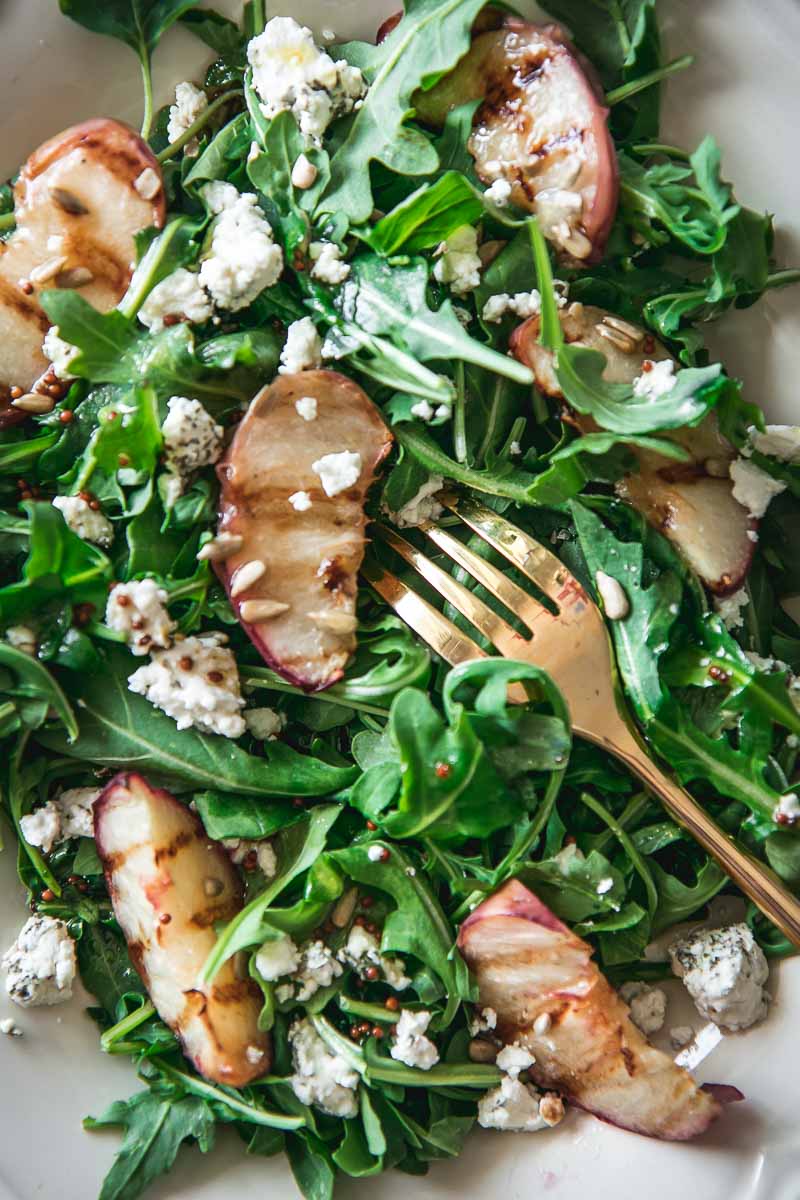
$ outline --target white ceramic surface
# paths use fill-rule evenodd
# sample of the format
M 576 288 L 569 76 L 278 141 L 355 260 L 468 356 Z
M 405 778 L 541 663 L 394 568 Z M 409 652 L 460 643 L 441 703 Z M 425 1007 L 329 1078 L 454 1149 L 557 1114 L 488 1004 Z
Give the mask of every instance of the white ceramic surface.
M 723 1039 L 696 1072 L 703 1079 L 735 1083 L 747 1096 L 702 1141 L 691 1145 L 667 1145 L 626 1134 L 572 1111 L 560 1129 L 541 1135 L 475 1134 L 460 1161 L 435 1166 L 426 1180 L 396 1175 L 340 1186 L 342 1200 L 399 1200 L 412 1190 L 416 1200 L 462 1196 L 518 1200 L 542 1193 L 557 1200 L 583 1200 L 588 1196 L 665 1200 L 700 1195 L 706 1200 L 799 1200 L 800 1162 L 796 1124 L 800 1092 L 800 1051 L 796 1031 L 800 1000 L 800 960 L 782 965 L 769 1022 L 747 1035 Z M 743 202 L 778 213 L 777 253 L 784 262 L 800 263 L 800 217 L 797 204 L 797 47 L 800 43 L 800 7 L 795 0 L 665 0 L 662 7 L 670 54 L 695 52 L 700 65 L 669 84 L 665 125 L 666 140 L 693 145 L 710 129 L 723 145 L 725 168 Z M 0 1200 L 93 1200 L 119 1141 L 115 1134 L 83 1134 L 80 1119 L 135 1089 L 129 1062 L 100 1056 L 95 1028 L 83 1012 L 89 998 L 82 994 L 61 1009 L 21 1011 L 0 997 L 0 1018 L 12 1015 L 25 1032 L 23 1038 L 0 1037 Z M 140 101 L 137 65 L 129 51 L 80 30 L 58 14 L 56 0 L 0 0 L 0 175 L 8 174 L 43 139 L 74 121 L 101 113 L 136 120 Z M 711 345 L 774 419 L 797 422 L 800 416 L 797 388 L 800 360 L 797 292 L 772 295 L 755 309 L 725 317 L 712 331 Z M 223 1136 L 212 1156 L 185 1150 L 175 1171 L 149 1193 L 151 1200 L 239 1200 L 290 1200 L 298 1193 L 282 1160 L 246 1160 L 235 1138 Z M 289 10 L 318 27 L 333 27 L 340 37 L 368 36 L 394 5 L 390 0 L 298 0 Z M 167 37 L 156 57 L 157 100 L 164 103 L 174 82 L 199 73 L 204 62 L 202 48 L 180 29 Z M 10 943 L 25 916 L 11 852 L 0 854 L 0 949 Z M 216 8 L 236 14 L 237 0 L 218 0 Z M 669 1024 L 686 1023 L 677 1000 Z

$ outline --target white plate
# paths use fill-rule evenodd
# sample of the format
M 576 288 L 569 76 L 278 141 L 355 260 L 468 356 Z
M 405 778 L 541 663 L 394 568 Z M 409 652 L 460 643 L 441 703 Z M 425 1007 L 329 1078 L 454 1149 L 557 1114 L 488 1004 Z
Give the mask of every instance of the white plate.
M 409 1180 L 395 1173 L 361 1184 L 344 1181 L 336 1195 L 363 1200 L 401 1200 L 412 1187 L 416 1200 L 436 1200 L 457 1195 L 518 1200 L 543 1193 L 557 1200 L 583 1200 L 587 1195 L 672 1200 L 683 1195 L 702 1195 L 703 1200 L 796 1200 L 800 1195 L 796 1118 L 800 1096 L 800 1053 L 796 1031 L 800 1000 L 800 960 L 783 964 L 769 1021 L 747 1035 L 723 1039 L 696 1072 L 702 1079 L 735 1083 L 749 1100 L 729 1110 L 709 1135 L 692 1145 L 667 1145 L 621 1132 L 573 1111 L 558 1130 L 528 1137 L 476 1132 L 459 1161 L 435 1165 L 426 1179 Z M 778 213 L 777 255 L 785 263 L 800 263 L 799 169 L 797 162 L 797 47 L 800 43 L 800 7 L 792 0 L 704 0 L 673 0 L 665 12 L 669 54 L 696 52 L 700 65 L 668 86 L 666 139 L 693 146 L 709 129 L 721 140 L 726 174 L 735 181 L 741 202 Z M 67 1007 L 24 1012 L 0 998 L 0 1017 L 12 1015 L 24 1029 L 24 1038 L 0 1038 L 0 1200 L 93 1200 L 118 1143 L 116 1134 L 83 1134 L 80 1120 L 135 1090 L 130 1064 L 99 1055 L 96 1029 L 83 1011 L 90 998 L 81 993 Z M 0 110 L 3 114 L 0 174 L 9 173 L 42 140 L 74 121 L 101 114 L 137 120 L 140 95 L 136 61 L 126 49 L 81 31 L 58 14 L 56 0 L 6 0 L 0 6 Z M 771 294 L 754 309 L 726 317 L 712 330 L 711 344 L 775 420 L 798 421 L 797 380 L 800 364 L 797 293 Z M 176 1169 L 149 1193 L 150 1200 L 259 1200 L 293 1200 L 297 1193 L 283 1160 L 246 1160 L 236 1138 L 223 1136 L 211 1156 L 184 1149 Z M 370 36 L 393 0 L 302 0 L 290 10 L 318 28 L 332 26 L 340 37 Z M 181 30 L 169 35 L 156 56 L 157 98 L 164 103 L 172 83 L 199 73 L 204 59 L 197 43 Z M 0 949 L 10 943 L 25 916 L 10 851 L 0 855 Z M 670 1010 L 670 1024 L 686 1023 L 678 1007 Z M 215 7 L 236 14 L 240 5 L 230 0 Z

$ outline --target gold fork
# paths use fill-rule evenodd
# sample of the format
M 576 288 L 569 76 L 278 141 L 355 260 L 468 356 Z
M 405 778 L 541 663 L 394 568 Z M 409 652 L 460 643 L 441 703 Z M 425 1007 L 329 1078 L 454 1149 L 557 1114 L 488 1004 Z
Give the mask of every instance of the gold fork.
M 448 494 L 438 497 L 450 511 L 530 580 L 558 609 L 557 615 L 446 530 L 428 521 L 419 530 L 521 621 L 532 635 L 529 641 L 462 584 L 394 530 L 378 524 L 374 531 L 506 657 L 531 662 L 547 671 L 560 688 L 569 707 L 575 732 L 621 760 L 662 802 L 674 819 L 683 826 L 795 946 L 800 947 L 800 902 L 770 870 L 740 847 L 685 790 L 653 762 L 622 703 L 610 642 L 601 612 L 578 581 L 554 554 L 504 518 L 472 498 Z M 450 665 L 486 656 L 483 650 L 429 603 L 374 560 L 364 564 L 363 575 L 404 621 Z M 519 689 L 511 699 L 525 699 Z

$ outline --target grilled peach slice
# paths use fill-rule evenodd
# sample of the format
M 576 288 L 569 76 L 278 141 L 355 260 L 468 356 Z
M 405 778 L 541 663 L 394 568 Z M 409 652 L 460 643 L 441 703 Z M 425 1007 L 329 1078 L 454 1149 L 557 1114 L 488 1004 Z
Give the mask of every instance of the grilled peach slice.
M 560 25 L 532 25 L 509 15 L 500 28 L 479 33 L 458 65 L 430 91 L 414 93 L 416 116 L 428 125 L 441 126 L 449 109 L 478 98 L 483 101 L 475 115 L 469 146 L 480 178 L 488 185 L 501 178 L 512 185 L 511 198 L 516 204 L 536 214 L 544 234 L 569 258 L 577 262 L 596 261 L 602 254 L 616 212 L 618 197 L 618 170 L 614 146 L 607 127 L 608 110 L 589 64 L 578 54 Z
M 205 1078 L 240 1087 L 269 1070 L 271 1058 L 270 1038 L 257 1027 L 261 1004 L 259 991 L 250 979 L 237 977 L 234 958 L 223 965 L 212 984 L 198 984 L 198 976 L 216 940 L 214 924 L 228 920 L 241 909 L 243 898 L 241 880 L 223 847 L 208 838 L 199 819 L 168 792 L 154 788 L 140 775 L 131 773 L 115 776 L 93 804 L 96 840 L 116 918 L 128 943 L 131 960 L 138 971 L 161 1018 L 179 1038 L 185 1054 Z
M 658 436 L 676 442 L 690 454 L 691 462 L 682 463 L 641 450 L 634 450 L 641 470 L 619 482 L 616 490 L 676 545 L 712 593 L 723 597 L 739 589 L 748 572 L 754 554 L 757 523 L 733 496 L 728 470 L 736 451 L 720 432 L 716 416 L 712 413 L 697 427 L 663 431 Z M 603 378 L 609 382 L 630 384 L 641 374 L 645 360 L 662 361 L 672 357 L 664 346 L 644 330 L 596 307 L 573 304 L 560 316 L 566 342 L 602 352 L 607 358 Z M 539 344 L 540 318 L 532 317 L 517 328 L 511 336 L 511 351 L 534 372 L 537 387 L 545 394 L 562 402 L 565 398 L 556 377 L 553 353 Z M 569 419 L 585 434 L 599 428 L 587 415 L 571 413 Z
M 392 436 L 372 402 L 354 382 L 331 370 L 314 370 L 279 377 L 255 397 L 238 428 L 226 458 L 218 468 L 221 484 L 219 535 L 235 550 L 217 568 L 239 619 L 266 662 L 291 681 L 311 691 L 325 688 L 340 678 L 355 646 L 357 576 L 365 546 L 364 501 L 380 464 L 391 448 Z
M 481 1004 L 497 1012 L 497 1034 L 508 1044 L 518 1041 L 536 1057 L 530 1073 L 540 1086 L 560 1091 L 566 1098 L 602 1119 L 626 1129 L 665 1140 L 688 1140 L 703 1132 L 720 1113 L 720 1104 L 712 1091 L 703 1089 L 664 1053 L 651 1046 L 629 1018 L 629 1010 L 591 960 L 592 948 L 575 935 L 522 884 L 513 879 L 477 908 L 462 924 L 458 941 L 460 951 L 477 978 Z M 716 1094 L 727 1099 L 742 1098 L 734 1089 L 719 1089 Z
M 0 244 L 0 400 L 13 384 L 28 392 L 49 365 L 40 347 L 50 324 L 37 299 L 40 291 L 59 287 L 80 288 L 80 294 L 99 310 L 110 310 L 125 293 L 135 261 L 134 235 L 146 227 L 163 225 L 166 205 L 160 166 L 147 145 L 133 129 L 115 120 L 98 118 L 70 128 L 43 144 L 25 163 L 15 187 L 16 229 L 7 241 Z

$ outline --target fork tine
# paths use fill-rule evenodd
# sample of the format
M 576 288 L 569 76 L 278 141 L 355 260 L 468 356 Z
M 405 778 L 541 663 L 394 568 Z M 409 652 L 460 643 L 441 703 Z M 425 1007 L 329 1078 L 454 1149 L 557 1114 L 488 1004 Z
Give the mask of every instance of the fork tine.
M 503 572 L 469 548 L 446 530 L 430 522 L 426 522 L 419 527 L 422 532 L 508 608 L 517 617 L 532 629 L 537 618 L 541 617 L 545 610 L 539 601 L 508 578 Z
M 424 599 L 406 586 L 399 578 L 372 560 L 362 564 L 362 573 L 371 585 L 411 628 L 444 660 L 454 666 L 463 662 L 488 657 L 482 649 Z
M 504 654 L 514 657 L 525 648 L 526 642 L 505 620 L 497 615 L 491 608 L 414 546 L 387 526 L 375 524 L 375 531 L 393 550 L 399 554 L 477 629 Z
M 582 586 L 557 557 L 540 543 L 492 510 L 471 498 L 448 494 L 440 497 L 440 501 L 453 512 L 470 528 L 513 564 L 547 596 L 558 605 L 560 624 L 571 623 L 572 617 L 579 617 L 594 605 Z

